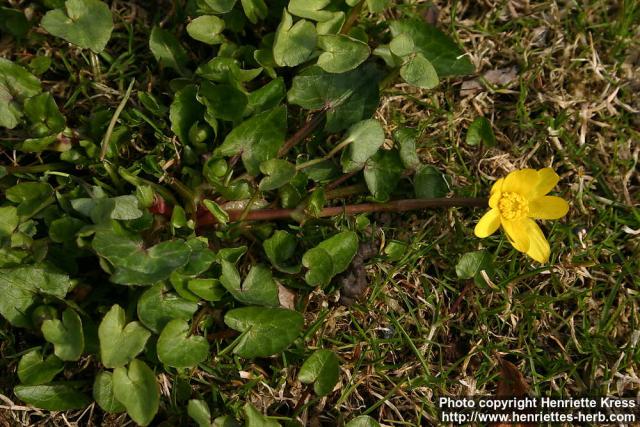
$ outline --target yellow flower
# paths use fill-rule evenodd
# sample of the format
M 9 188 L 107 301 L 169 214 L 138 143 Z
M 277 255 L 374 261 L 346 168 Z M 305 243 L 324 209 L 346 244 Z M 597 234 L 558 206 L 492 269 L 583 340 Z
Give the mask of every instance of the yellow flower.
M 549 244 L 541 230 L 533 219 L 559 219 L 568 213 L 569 205 L 565 200 L 559 197 L 546 195 L 559 182 L 559 177 L 550 167 L 539 170 L 525 169 L 511 172 L 504 178 L 499 179 L 492 187 L 489 202 L 490 209 L 479 221 L 476 226 L 474 232 L 477 237 L 483 238 L 492 234 L 502 225 L 513 247 L 541 263 L 548 261 L 550 253 Z

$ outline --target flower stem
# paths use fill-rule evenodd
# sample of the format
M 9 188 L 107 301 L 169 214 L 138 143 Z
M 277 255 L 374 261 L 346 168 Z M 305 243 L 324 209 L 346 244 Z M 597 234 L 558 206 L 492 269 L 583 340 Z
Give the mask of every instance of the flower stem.
M 378 212 L 401 212 L 413 210 L 453 207 L 487 207 L 488 199 L 480 198 L 450 197 L 450 198 L 418 199 L 409 199 L 397 200 L 384 203 L 367 203 L 351 205 L 328 207 L 321 210 L 317 217 L 329 217 L 343 214 L 346 215 L 353 215 L 361 213 Z M 290 218 L 295 209 L 259 209 L 249 211 L 244 218 L 244 220 L 251 221 L 257 221 L 283 219 Z M 217 224 L 217 221 L 210 213 L 206 212 L 202 216 L 198 218 L 198 227 L 205 227 Z M 243 210 L 227 210 L 231 222 L 238 221 L 243 214 Z

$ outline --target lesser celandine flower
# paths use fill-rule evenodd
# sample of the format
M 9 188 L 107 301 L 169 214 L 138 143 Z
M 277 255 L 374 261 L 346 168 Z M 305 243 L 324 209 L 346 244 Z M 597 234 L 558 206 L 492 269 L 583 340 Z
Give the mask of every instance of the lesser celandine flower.
M 544 263 L 549 259 L 550 251 L 550 246 L 540 228 L 533 219 L 557 219 L 563 217 L 568 211 L 569 207 L 567 202 L 559 197 L 547 195 L 559 180 L 559 176 L 550 168 L 545 168 L 540 170 L 528 169 L 517 170 L 510 173 L 504 178 L 499 179 L 492 187 L 489 202 L 490 209 L 480 220 L 477 224 L 474 231 L 476 236 L 483 238 L 492 234 L 502 225 L 513 247 L 539 262 Z

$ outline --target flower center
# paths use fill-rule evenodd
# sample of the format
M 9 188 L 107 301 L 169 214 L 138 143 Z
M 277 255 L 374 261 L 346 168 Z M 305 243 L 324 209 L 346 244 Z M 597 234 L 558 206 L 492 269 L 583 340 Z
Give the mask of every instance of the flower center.
M 498 206 L 501 216 L 508 220 L 516 220 L 525 217 L 529 212 L 528 201 L 523 196 L 517 193 L 510 192 L 506 192 L 501 194 L 500 200 L 498 202 Z

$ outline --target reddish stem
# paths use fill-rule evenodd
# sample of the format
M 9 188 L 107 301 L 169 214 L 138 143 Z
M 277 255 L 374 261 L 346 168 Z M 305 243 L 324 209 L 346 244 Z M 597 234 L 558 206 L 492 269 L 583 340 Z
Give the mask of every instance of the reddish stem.
M 353 215 L 368 212 L 401 212 L 413 210 L 446 207 L 486 207 L 488 203 L 487 198 L 473 198 L 454 197 L 450 198 L 420 199 L 408 199 L 391 201 L 386 203 L 368 203 L 352 205 L 329 207 L 322 209 L 317 217 L 329 217 L 343 214 L 348 215 Z M 290 218 L 291 214 L 295 212 L 295 209 L 259 209 L 249 211 L 243 219 L 249 221 L 273 220 Z M 204 227 L 217 224 L 217 220 L 207 211 L 203 211 L 198 220 L 198 227 Z M 245 210 L 227 210 L 231 222 L 238 221 Z

